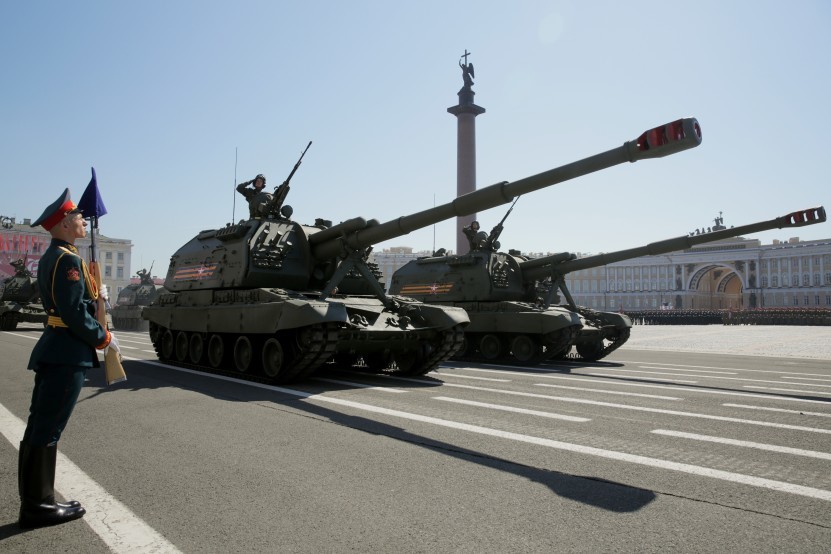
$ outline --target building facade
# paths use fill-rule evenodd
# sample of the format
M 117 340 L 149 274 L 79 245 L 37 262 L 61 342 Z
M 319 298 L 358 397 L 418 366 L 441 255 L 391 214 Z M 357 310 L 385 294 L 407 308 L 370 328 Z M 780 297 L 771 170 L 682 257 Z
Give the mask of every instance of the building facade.
M 738 237 L 709 243 L 666 255 L 646 256 L 573 273 L 566 276 L 566 284 L 578 304 L 604 311 L 667 309 L 741 309 L 771 307 L 831 307 L 831 239 L 804 242 L 795 237 L 786 242 L 775 241 L 767 246 L 757 240 Z
M 8 217 L 3 217 L 0 227 L 0 280 L 13 275 L 15 272 L 10 263 L 23 258 L 29 270 L 36 274 L 40 258 L 51 242 L 51 235 L 41 227 L 35 228 L 30 227 L 31 220 L 27 218 L 20 222 Z M 96 244 L 98 259 L 102 272 L 102 282 L 107 285 L 110 291 L 110 296 L 114 299 L 122 289 L 130 284 L 132 241 L 113 238 L 98 234 L 96 238 Z M 89 233 L 87 238 L 78 240 L 76 244 L 82 256 L 88 260 L 91 243 Z

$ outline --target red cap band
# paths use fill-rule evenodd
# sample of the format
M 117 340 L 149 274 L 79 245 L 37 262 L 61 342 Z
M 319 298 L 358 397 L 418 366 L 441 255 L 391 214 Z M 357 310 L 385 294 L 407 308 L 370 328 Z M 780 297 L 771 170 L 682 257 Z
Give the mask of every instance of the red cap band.
M 63 204 L 41 224 L 48 231 L 52 229 L 56 225 L 62 221 L 64 217 L 72 211 L 76 209 L 76 205 L 70 200 L 68 200 Z

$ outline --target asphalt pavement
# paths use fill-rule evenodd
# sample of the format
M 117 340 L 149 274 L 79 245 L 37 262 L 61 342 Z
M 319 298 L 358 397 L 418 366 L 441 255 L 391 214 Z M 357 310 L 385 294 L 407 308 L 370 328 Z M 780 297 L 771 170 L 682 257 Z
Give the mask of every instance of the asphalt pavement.
M 62 497 L 80 499 L 89 510 L 82 520 L 51 528 L 23 532 L 17 527 L 16 474 L 17 446 L 28 408 L 33 376 L 23 368 L 41 329 L 30 327 L 0 335 L 0 494 L 11 501 L 0 505 L 0 552 L 499 552 L 828 552 L 831 530 L 831 328 L 716 326 L 635 326 L 629 343 L 597 363 L 565 361 L 532 367 L 450 363 L 420 378 L 396 378 L 327 369 L 312 379 L 287 386 L 272 386 L 193 372 L 158 362 L 146 333 L 119 332 L 129 380 L 107 387 L 100 371 L 90 371 L 77 408 L 62 439 L 56 488 Z

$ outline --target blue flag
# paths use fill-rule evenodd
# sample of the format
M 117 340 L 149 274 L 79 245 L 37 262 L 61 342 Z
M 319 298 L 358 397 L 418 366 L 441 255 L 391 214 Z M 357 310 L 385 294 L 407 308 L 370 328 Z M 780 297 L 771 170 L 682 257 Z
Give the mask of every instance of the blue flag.
M 85 218 L 96 217 L 100 217 L 106 214 L 107 210 L 100 195 L 97 185 L 96 173 L 93 166 L 91 179 L 78 203 L 78 208 L 82 211 Z

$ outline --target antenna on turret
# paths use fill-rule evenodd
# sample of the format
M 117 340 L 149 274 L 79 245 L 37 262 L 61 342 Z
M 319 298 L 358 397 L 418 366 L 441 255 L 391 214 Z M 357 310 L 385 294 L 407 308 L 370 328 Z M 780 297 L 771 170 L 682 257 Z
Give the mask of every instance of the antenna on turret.
M 237 176 L 238 149 L 239 148 L 235 147 L 235 160 L 234 179 L 233 200 L 232 215 L 231 224 L 233 224 L 235 220 L 235 202 L 236 198 Z

